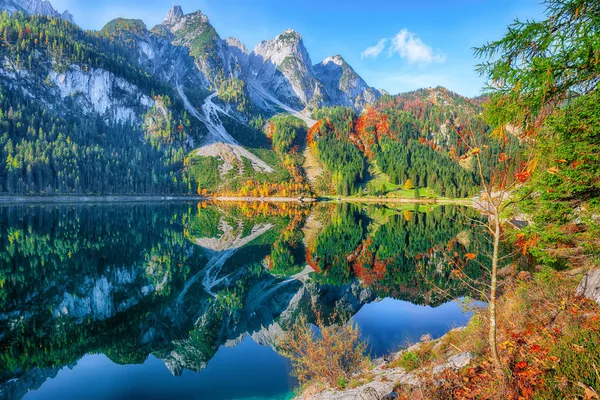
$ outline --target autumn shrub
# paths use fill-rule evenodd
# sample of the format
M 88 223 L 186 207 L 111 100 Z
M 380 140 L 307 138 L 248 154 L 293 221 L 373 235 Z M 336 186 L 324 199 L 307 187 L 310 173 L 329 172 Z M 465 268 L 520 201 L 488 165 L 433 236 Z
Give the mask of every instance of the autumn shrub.
M 449 334 L 436 349 L 431 365 L 443 362 L 453 347 L 458 351 L 470 351 L 477 357 L 469 366 L 458 371 L 448 370 L 441 376 L 428 376 L 419 390 L 419 395 L 427 399 L 553 399 L 600 398 L 600 310 L 594 302 L 575 296 L 575 288 L 580 279 L 545 267 L 530 278 L 505 281 L 504 293 L 498 304 L 499 338 L 499 354 L 505 373 L 503 377 L 497 375 L 486 351 L 477 351 L 480 346 L 476 343 L 485 340 L 485 320 L 477 313 L 466 329 Z M 412 389 L 403 388 L 398 391 L 400 398 L 418 398 Z
M 315 310 L 316 320 L 315 325 L 310 324 L 304 314 L 299 317 L 279 343 L 280 352 L 292 361 L 293 375 L 298 378 L 301 384 L 321 384 L 332 387 L 344 388 L 353 376 L 365 369 L 368 364 L 368 358 L 366 354 L 366 343 L 361 340 L 360 331 L 353 321 L 335 322 L 340 319 L 335 311 L 326 323 L 319 310 Z
M 403 368 L 408 372 L 417 369 L 421 363 L 419 357 L 415 352 L 411 351 L 405 351 L 402 355 L 399 361 L 399 366 Z

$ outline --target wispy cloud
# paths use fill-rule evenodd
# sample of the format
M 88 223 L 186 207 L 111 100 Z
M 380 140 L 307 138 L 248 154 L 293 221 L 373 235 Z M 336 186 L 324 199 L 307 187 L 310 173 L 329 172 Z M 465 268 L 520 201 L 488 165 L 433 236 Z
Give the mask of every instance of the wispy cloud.
M 391 45 L 389 49 L 390 56 L 397 52 L 402 58 L 406 58 L 411 63 L 415 63 L 428 64 L 433 62 L 438 63 L 445 63 L 446 57 L 442 53 L 436 52 L 429 46 L 422 42 L 420 38 L 406 29 L 402 29 L 391 41 Z
M 410 63 L 422 64 L 439 63 L 444 63 L 446 59 L 445 55 L 439 51 L 435 51 L 432 47 L 426 44 L 416 35 L 406 29 L 402 29 L 397 35 L 392 38 L 383 38 L 375 45 L 367 48 L 361 54 L 361 58 L 377 58 L 385 49 L 388 45 L 388 54 L 390 57 L 396 54 L 405 59 Z
M 375 58 L 384 50 L 388 40 L 384 38 L 383 37 L 376 45 L 366 48 L 361 54 L 361 58 Z

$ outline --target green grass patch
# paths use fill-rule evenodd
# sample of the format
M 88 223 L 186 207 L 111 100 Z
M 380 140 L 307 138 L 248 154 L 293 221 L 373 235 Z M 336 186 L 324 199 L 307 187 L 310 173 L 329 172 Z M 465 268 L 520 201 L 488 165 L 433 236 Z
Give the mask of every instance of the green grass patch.
M 219 169 L 223 162 L 220 158 L 212 157 L 197 156 L 191 155 L 187 165 L 187 170 L 197 187 L 191 189 L 200 192 L 205 189 L 209 192 L 213 192 L 217 190 L 221 182 Z

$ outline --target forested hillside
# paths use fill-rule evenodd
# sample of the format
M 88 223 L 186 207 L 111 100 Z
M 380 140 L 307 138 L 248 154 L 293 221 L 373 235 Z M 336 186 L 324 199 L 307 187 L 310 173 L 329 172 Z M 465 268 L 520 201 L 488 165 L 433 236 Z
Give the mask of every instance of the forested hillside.
M 435 194 L 450 197 L 466 197 L 475 194 L 479 178 L 474 168 L 468 149 L 460 140 L 461 135 L 469 129 L 475 135 L 483 136 L 489 133 L 489 127 L 483 122 L 481 102 L 463 97 L 442 88 L 420 90 L 395 96 L 385 95 L 373 106 L 359 113 L 349 108 L 336 107 L 317 110 L 312 115 L 320 121 L 309 131 L 308 145 L 317 155 L 331 176 L 336 193 L 344 195 L 357 194 L 384 195 L 402 188 L 409 189 L 419 188 L 432 190 Z M 490 142 L 492 154 L 500 155 L 500 147 Z M 386 175 L 385 182 L 374 176 L 378 171 Z M 518 146 L 516 139 L 510 138 L 510 146 Z
M 12 16 L 4 13 L 0 16 L 1 54 L 14 73 L 5 68 L 0 75 L 0 154 L 5 163 L 0 163 L 0 192 L 11 194 L 136 194 L 183 193 L 189 192 L 190 180 L 183 168 L 183 160 L 189 149 L 187 137 L 201 139 L 204 127 L 190 119 L 170 88 L 151 74 L 129 60 L 127 49 L 99 38 L 66 21 L 39 16 L 29 17 L 19 13 Z M 122 97 L 132 96 L 131 105 L 127 104 L 110 116 L 103 116 L 95 109 L 88 112 L 87 107 L 75 92 L 61 99 L 58 74 L 76 66 L 81 71 L 107 71 L 97 79 L 118 80 L 116 89 L 123 91 Z
M 474 126 L 483 135 L 488 129 L 480 120 L 481 104 L 438 87 L 395 96 L 377 94 L 337 55 L 314 67 L 305 66 L 312 83 L 334 97 L 311 110 L 317 123 L 293 109 L 304 95 L 296 92 L 294 101 L 282 97 L 280 88 L 273 95 L 261 76 L 282 80 L 292 79 L 286 69 L 271 71 L 255 59 L 259 53 L 277 60 L 285 54 L 304 63 L 311 61 L 299 35 L 290 30 L 250 53 L 236 40 L 222 41 L 203 13 L 185 14 L 176 6 L 161 25 L 149 30 L 141 20 L 115 19 L 98 32 L 84 31 L 69 21 L 57 17 L 4 12 L 0 17 L 0 54 L 4 60 L 0 73 L 0 158 L 0 192 L 11 195 L 106 194 L 184 194 L 254 196 L 366 195 L 467 197 L 476 193 L 477 176 L 459 138 L 460 131 Z M 332 80 L 340 68 L 359 86 Z M 321 174 L 316 177 L 306 175 L 305 166 L 309 160 Z M 213 91 L 217 97 L 206 97 Z

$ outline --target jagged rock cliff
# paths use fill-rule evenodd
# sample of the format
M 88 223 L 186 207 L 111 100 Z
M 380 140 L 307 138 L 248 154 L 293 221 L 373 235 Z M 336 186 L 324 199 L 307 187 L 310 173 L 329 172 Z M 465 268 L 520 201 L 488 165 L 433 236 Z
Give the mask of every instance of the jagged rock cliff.
M 270 111 L 282 105 L 295 110 L 312 109 L 324 106 L 343 105 L 359 110 L 377 100 L 379 92 L 371 87 L 339 56 L 331 57 L 314 66 L 300 34 L 290 28 L 271 40 L 262 41 L 251 53 L 237 38 L 222 39 L 208 19 L 200 10 L 186 15 L 180 6 L 173 6 L 162 23 L 149 31 L 141 20 L 114 19 L 99 32 L 99 37 L 108 37 L 130 49 L 131 57 L 144 69 L 175 90 L 182 88 L 190 98 L 203 99 L 212 91 L 218 91 L 224 82 L 234 77 L 245 82 L 246 95 L 256 109 Z M 84 68 L 72 65 L 67 72 L 54 71 L 50 75 L 51 80 L 57 87 L 62 99 L 68 96 L 75 96 L 84 113 L 95 112 L 115 122 L 139 123 L 144 112 L 152 105 L 147 96 L 136 95 L 130 83 L 113 79 L 108 72 L 97 69 L 83 72 Z M 46 0 L 0 0 L 0 8 L 11 12 L 20 11 L 30 14 L 38 14 L 61 18 L 73 22 L 72 16 L 67 12 L 60 14 Z M 192 99 L 192 106 L 200 109 L 200 104 Z M 126 98 L 121 99 L 115 92 L 122 92 Z M 200 96 L 189 96 L 193 92 Z M 52 100 L 42 99 L 50 104 Z
M 206 84 L 205 88 L 217 90 L 224 81 L 232 77 L 244 80 L 254 105 L 260 108 L 270 108 L 268 104 L 277 101 L 296 110 L 326 106 L 341 105 L 362 109 L 365 105 L 374 103 L 380 95 L 379 91 L 368 86 L 360 76 L 339 56 L 332 57 L 313 67 L 310 56 L 299 33 L 291 29 L 285 31 L 272 40 L 266 40 L 259 43 L 253 51 L 249 52 L 244 44 L 236 38 L 221 39 L 206 15 L 199 11 L 185 15 L 181 7 L 175 6 L 169 11 L 162 24 L 151 30 L 155 35 L 166 39 L 176 46 L 186 48 L 195 61 L 197 67 L 205 79 Z
M 265 87 L 274 93 L 282 101 L 293 102 L 293 95 L 304 105 L 310 105 L 314 107 L 318 107 L 323 104 L 323 91 L 322 84 L 315 78 L 310 57 L 301 37 L 296 31 L 288 29 L 274 39 L 262 42 L 252 51 L 252 66 L 258 81 Z
M 322 83 L 326 93 L 329 104 L 342 105 L 352 107 L 358 110 L 362 109 L 366 105 L 373 104 L 382 94 L 377 90 L 368 86 L 365 82 L 339 54 L 328 58 L 313 67 L 316 76 Z
M 116 123 L 124 123 L 131 124 L 140 123 L 142 115 L 154 104 L 154 100 L 145 94 L 138 88 L 124 79 L 116 76 L 108 71 L 100 69 L 92 69 L 88 71 L 82 71 L 79 67 L 74 65 L 65 72 L 50 71 L 49 79 L 54 86 L 55 92 L 59 93 L 61 100 L 71 96 L 77 102 L 86 115 L 94 112 Z
M 228 52 L 229 47 L 226 41 L 222 40 L 214 28 L 210 23 L 208 17 L 199 11 L 189 14 L 183 14 L 181 7 L 175 6 L 169 12 L 162 24 L 152 29 L 155 34 L 166 37 L 173 45 L 187 48 L 190 54 L 196 61 L 196 65 L 206 78 L 207 82 L 215 88 L 219 87 L 221 82 L 229 76 L 234 75 L 235 63 L 232 65 Z
M 10 13 L 20 11 L 32 15 L 36 15 L 36 14 L 53 17 L 58 17 L 68 21 L 74 24 L 73 16 L 66 9 L 62 14 L 55 10 L 50 2 L 46 0 L 0 0 L 0 9 L 6 10 Z

